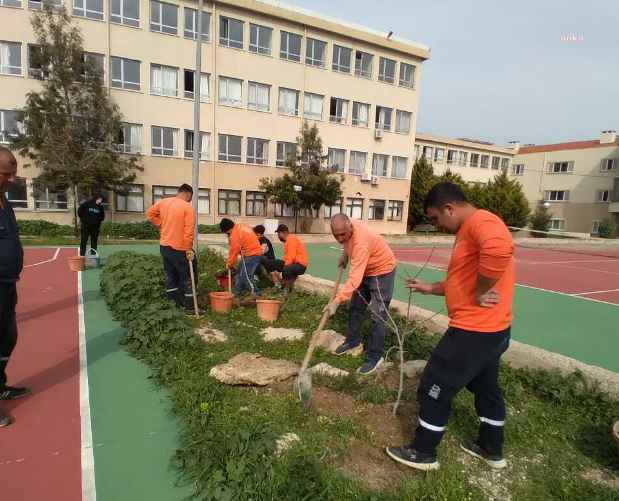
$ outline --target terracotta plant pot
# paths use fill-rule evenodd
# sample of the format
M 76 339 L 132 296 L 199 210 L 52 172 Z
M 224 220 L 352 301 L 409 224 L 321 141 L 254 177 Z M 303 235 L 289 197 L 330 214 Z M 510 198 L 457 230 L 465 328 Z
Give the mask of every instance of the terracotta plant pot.
M 617 448 L 619 454 L 619 421 L 618 421 L 614 424 L 613 429 L 613 436 L 616 442 Z
M 70 271 L 81 271 L 84 269 L 85 263 L 85 257 L 83 256 L 70 256 L 68 259 Z
M 234 295 L 233 293 L 225 292 L 213 292 L 209 294 L 210 302 L 211 309 L 216 312 L 223 313 L 227 313 L 232 306 Z
M 278 300 L 271 300 L 257 299 L 256 302 L 258 318 L 261 320 L 268 322 L 273 322 L 277 320 L 279 314 L 280 308 L 282 301 Z

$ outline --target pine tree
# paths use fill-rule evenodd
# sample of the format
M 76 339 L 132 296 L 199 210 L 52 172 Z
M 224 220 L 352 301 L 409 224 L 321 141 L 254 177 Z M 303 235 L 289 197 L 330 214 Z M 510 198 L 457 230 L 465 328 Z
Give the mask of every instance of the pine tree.
M 529 204 L 522 190 L 522 186 L 516 180 L 510 180 L 506 172 L 504 171 L 495 176 L 484 189 L 483 204 L 485 209 L 497 215 L 504 221 L 507 226 L 524 228 L 529 220 L 530 209 Z
M 137 171 L 143 170 L 138 157 L 121 155 L 113 142 L 121 129 L 122 116 L 117 105 L 110 99 L 102 82 L 102 73 L 93 60 L 87 57 L 84 51 L 81 31 L 63 6 L 59 11 L 47 0 L 41 12 L 34 13 L 31 22 L 38 48 L 31 52 L 32 66 L 40 68 L 38 76 L 42 89 L 28 93 L 25 107 L 16 112 L 16 118 L 22 125 L 22 131 L 13 141 L 12 147 L 39 168 L 41 173 L 38 179 L 42 186 L 54 189 L 69 190 L 72 195 L 76 234 L 78 193 L 88 191 L 93 188 L 112 190 L 119 188 L 120 192 L 135 180 Z
M 426 160 L 425 156 L 422 156 L 415 161 L 412 172 L 410 191 L 408 224 L 411 229 L 420 224 L 426 223 L 426 217 L 423 208 L 423 202 L 426 195 L 431 188 L 437 181 L 434 175 L 434 171 L 431 163 Z
M 536 231 L 545 232 L 549 231 L 550 227 L 550 222 L 553 215 L 549 213 L 548 208 L 544 206 L 543 201 L 540 201 L 533 215 L 531 216 L 530 221 L 531 229 Z M 531 232 L 531 236 L 534 238 L 545 238 L 547 237 L 546 233 L 541 233 Z

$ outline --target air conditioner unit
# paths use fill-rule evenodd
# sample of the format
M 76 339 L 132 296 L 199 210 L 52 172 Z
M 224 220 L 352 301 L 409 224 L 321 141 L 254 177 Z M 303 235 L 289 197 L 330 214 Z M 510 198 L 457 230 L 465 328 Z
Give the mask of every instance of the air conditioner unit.
M 378 176 L 372 176 L 371 179 L 371 184 L 373 185 L 377 185 L 379 184 L 379 180 Z
M 363 173 L 361 177 L 361 180 L 364 181 L 371 181 L 372 177 L 370 173 Z
M 383 130 L 381 129 L 375 129 L 374 132 L 375 136 L 374 134 L 375 139 L 381 139 L 383 136 Z

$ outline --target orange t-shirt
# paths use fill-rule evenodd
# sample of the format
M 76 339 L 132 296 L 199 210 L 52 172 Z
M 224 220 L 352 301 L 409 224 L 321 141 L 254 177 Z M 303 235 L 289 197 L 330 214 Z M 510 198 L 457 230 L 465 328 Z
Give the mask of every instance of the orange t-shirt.
M 230 268 L 234 266 L 238 260 L 238 256 L 241 251 L 245 257 L 249 257 L 262 255 L 262 248 L 258 238 L 251 227 L 244 223 L 235 223 L 235 224 L 229 237 L 229 253 L 227 263 L 227 267 Z
M 287 265 L 297 263 L 305 267 L 308 265 L 308 261 L 306 251 L 304 245 L 299 238 L 294 235 L 289 234 L 283 246 L 284 254 L 284 264 Z
M 446 280 L 440 283 L 445 296 L 447 309 L 451 327 L 467 330 L 488 333 L 501 331 L 509 327 L 513 318 L 512 313 L 512 300 L 515 281 L 514 246 L 510 232 L 502 220 L 492 213 L 482 210 L 477 210 L 465 220 L 457 234 L 447 272 Z M 494 287 L 500 297 L 500 302 L 492 308 L 478 306 L 475 299 L 475 292 L 478 275 L 499 280 Z
M 177 197 L 162 199 L 147 210 L 147 216 L 154 224 L 160 228 L 160 245 L 171 247 L 176 250 L 187 251 L 193 248 L 194 233 L 195 213 L 193 206 L 189 203 Z
M 379 234 L 364 223 L 355 219 L 350 219 L 353 231 L 351 238 L 344 246 L 344 252 L 349 256 L 350 264 L 350 269 L 347 280 L 336 296 L 335 301 L 339 304 L 349 299 L 362 282 L 363 278 L 377 276 L 389 273 L 396 268 L 396 260 L 394 254 L 385 241 Z

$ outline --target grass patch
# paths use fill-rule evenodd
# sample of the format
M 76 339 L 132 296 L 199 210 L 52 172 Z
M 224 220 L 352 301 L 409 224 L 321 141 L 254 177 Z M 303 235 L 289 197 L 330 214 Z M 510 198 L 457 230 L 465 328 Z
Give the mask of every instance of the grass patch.
M 471 395 L 463 391 L 455 400 L 449 430 L 439 450 L 441 470 L 426 474 L 400 469 L 380 450 L 392 439 L 387 433 L 396 429 L 411 430 L 415 423 L 414 387 L 407 389 L 399 418 L 390 417 L 389 408 L 396 393 L 379 377 L 361 380 L 351 376 L 342 380 L 316 376 L 315 391 L 321 391 L 334 408 L 304 412 L 292 396 L 292 381 L 272 390 L 225 387 L 208 376 L 209 369 L 244 351 L 301 363 L 310 334 L 317 327 L 326 298 L 297 291 L 283 306 L 275 327 L 299 328 L 307 334 L 302 341 L 264 342 L 258 332 L 268 325 L 258 320 L 255 309 L 235 308 L 227 316 L 208 311 L 202 320 L 188 319 L 165 299 L 161 258 L 122 251 L 106 260 L 102 277 L 102 290 L 113 314 L 127 327 L 124 342 L 132 354 L 151 366 L 154 380 L 172 391 L 172 412 L 182 418 L 181 448 L 170 460 L 195 486 L 197 500 L 349 500 L 380 501 L 410 499 L 425 500 L 569 500 L 586 498 L 590 501 L 617 500 L 619 493 L 584 476 L 583 471 L 602 471 L 616 477 L 619 470 L 615 446 L 610 433 L 613 420 L 619 418 L 619 403 L 589 385 L 578 375 L 566 378 L 554 373 L 503 368 L 500 379 L 508 407 L 505 447 L 510 468 L 499 474 L 466 457 L 458 448 L 459 440 L 476 434 L 477 423 Z M 222 259 L 207 251 L 199 252 L 200 291 L 217 290 L 215 273 L 225 267 Z M 407 359 L 427 358 L 437 340 L 416 329 L 405 345 Z M 317 350 L 312 363 L 324 362 L 354 374 L 361 361 Z M 204 344 L 193 331 L 204 323 L 227 333 L 231 341 L 219 344 Z M 276 438 L 292 431 L 302 440 L 280 459 L 274 455 Z M 325 327 L 345 333 L 348 312 L 342 307 Z M 396 344 L 395 335 L 388 335 L 386 349 Z M 361 337 L 366 341 L 370 325 L 366 321 Z M 397 323 L 405 320 L 394 311 Z

